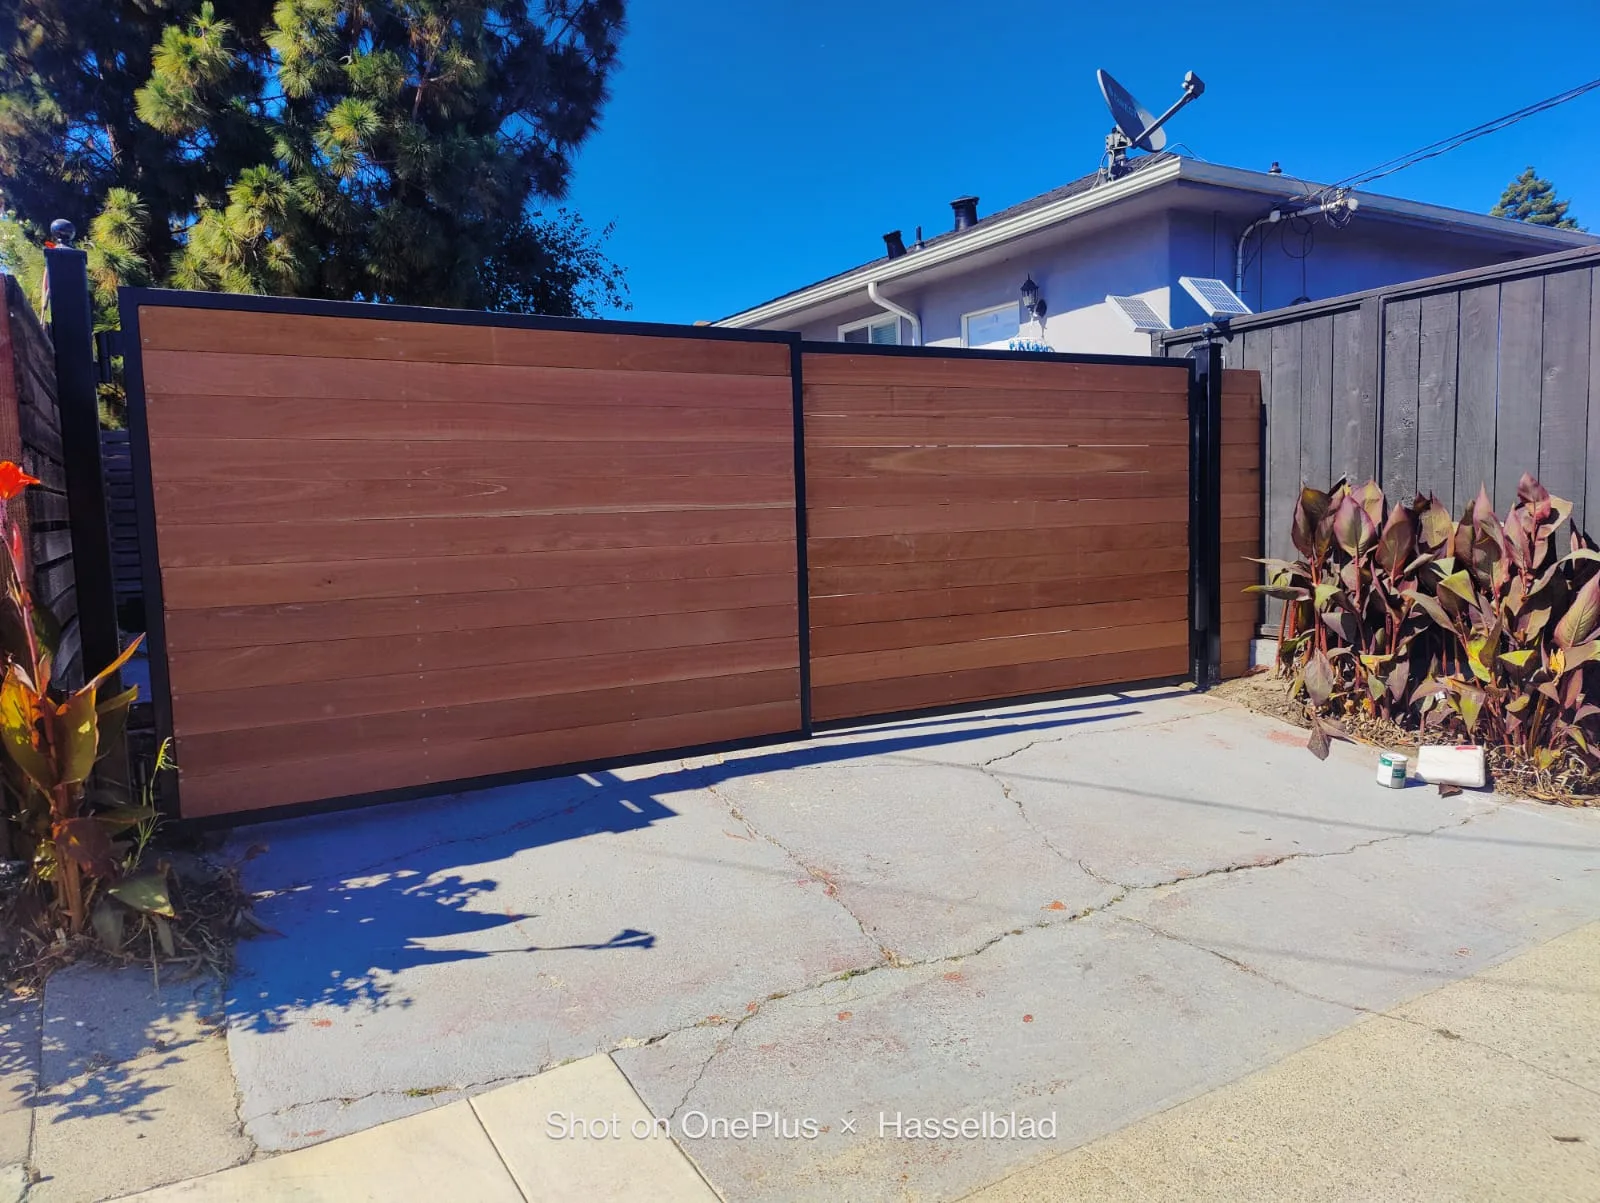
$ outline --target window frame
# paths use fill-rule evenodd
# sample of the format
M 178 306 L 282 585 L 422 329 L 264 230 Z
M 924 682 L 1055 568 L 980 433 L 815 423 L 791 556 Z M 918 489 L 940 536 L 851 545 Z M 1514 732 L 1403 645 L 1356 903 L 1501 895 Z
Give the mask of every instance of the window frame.
M 889 315 L 880 314 L 838 325 L 838 341 L 842 343 L 847 341 L 845 337 L 847 332 L 865 328 L 869 330 L 867 345 L 901 345 L 900 319 L 898 315 Z M 889 344 L 872 343 L 870 331 L 872 327 L 893 323 L 895 335 L 894 342 Z
M 1017 330 L 1008 336 L 1008 340 L 1019 337 L 1023 326 L 1022 313 L 1020 301 L 1014 300 L 961 314 L 961 344 L 963 348 L 974 349 L 970 343 L 969 324 L 971 319 L 980 318 L 1003 311 L 1009 311 L 1015 315 L 1017 320 Z M 990 350 L 1001 344 L 988 344 Z

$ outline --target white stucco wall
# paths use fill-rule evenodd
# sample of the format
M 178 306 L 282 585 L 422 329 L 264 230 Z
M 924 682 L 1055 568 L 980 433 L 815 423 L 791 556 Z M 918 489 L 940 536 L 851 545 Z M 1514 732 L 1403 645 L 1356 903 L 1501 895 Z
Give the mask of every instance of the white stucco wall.
M 1045 252 L 1013 255 L 951 279 L 920 287 L 883 285 L 884 296 L 920 314 L 924 345 L 962 346 L 962 315 L 1020 299 L 1021 284 L 1031 275 L 1047 305 L 1042 339 L 1059 352 L 1149 354 L 1148 336 L 1135 334 L 1118 314 L 1103 302 L 1108 293 L 1140 295 L 1165 317 L 1169 301 L 1170 241 L 1167 217 L 1160 215 L 1125 224 L 1099 237 L 1060 243 Z M 842 314 L 800 325 L 804 338 L 837 340 L 839 326 L 880 312 L 862 295 L 862 303 Z M 1024 317 L 1022 336 L 1038 337 L 1038 329 Z M 909 331 L 902 322 L 902 340 L 909 340 Z

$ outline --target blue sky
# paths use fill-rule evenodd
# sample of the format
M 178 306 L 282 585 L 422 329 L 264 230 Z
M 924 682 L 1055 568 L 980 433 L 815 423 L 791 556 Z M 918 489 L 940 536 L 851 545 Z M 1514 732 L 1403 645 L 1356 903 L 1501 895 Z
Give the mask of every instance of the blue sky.
M 1215 5 L 1062 0 L 1017 5 L 939 0 L 891 4 L 861 0 L 634 0 L 603 128 L 581 149 L 568 201 L 594 225 L 617 224 L 609 251 L 628 271 L 634 319 L 687 322 L 718 317 L 876 256 L 886 230 L 947 229 L 952 197 L 975 192 L 986 214 L 1095 169 L 1109 124 L 1093 75 L 1103 65 L 1157 112 L 1178 96 L 1183 73 L 1193 69 L 1207 82 L 1207 93 L 1169 126 L 1172 138 L 1211 162 L 1264 170 L 1275 159 L 1292 175 L 1325 181 L 1340 178 L 1600 75 L 1581 1 L 1554 19 L 1512 19 L 1515 9 L 1468 0 Z M 1579 220 L 1600 232 L 1600 157 L 1593 155 L 1600 103 L 1599 91 L 1382 181 L 1373 190 L 1482 212 L 1491 207 L 1507 181 L 1530 162 L 1553 180 Z

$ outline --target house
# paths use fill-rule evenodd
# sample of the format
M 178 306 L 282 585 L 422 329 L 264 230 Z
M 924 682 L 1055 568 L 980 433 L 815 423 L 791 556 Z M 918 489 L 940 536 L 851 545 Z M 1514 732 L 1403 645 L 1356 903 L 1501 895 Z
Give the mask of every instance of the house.
M 1259 311 L 1595 243 L 1593 236 L 1363 192 L 1320 213 L 1309 198 L 1319 187 L 1277 171 L 1251 172 L 1166 153 L 1130 159 L 1118 179 L 1090 175 L 986 217 L 973 196 L 952 201 L 952 229 L 908 246 L 899 231 L 884 236 L 884 256 L 725 318 L 717 326 L 798 331 L 812 340 L 1004 348 L 1020 337 L 1058 351 L 1149 355 L 1150 342 L 1107 297 L 1136 295 L 1175 328 L 1202 322 L 1204 315 L 1178 282 L 1181 276 L 1222 278 Z M 1022 300 L 1027 283 L 1037 286 L 1036 321 Z

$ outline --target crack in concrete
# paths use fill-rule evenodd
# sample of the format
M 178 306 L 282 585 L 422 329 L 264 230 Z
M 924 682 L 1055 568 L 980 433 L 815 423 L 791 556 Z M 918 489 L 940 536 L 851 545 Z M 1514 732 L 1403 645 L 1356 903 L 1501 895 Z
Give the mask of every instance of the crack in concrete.
M 1120 891 L 1110 899 L 1062 917 L 1041 920 L 1000 932 L 967 951 L 912 961 L 895 959 L 834 974 L 807 985 L 769 996 L 739 1019 L 706 1057 L 670 1115 L 675 1118 L 701 1084 L 712 1063 L 726 1049 L 743 1026 L 765 1010 L 768 1003 L 793 1000 L 837 982 L 889 970 L 911 970 L 971 959 L 1009 938 L 1110 911 L 1134 893 L 1171 888 L 1215 876 L 1249 870 L 1270 868 L 1294 860 L 1346 856 L 1380 844 L 1424 836 L 1466 825 L 1498 808 L 1497 802 L 1488 809 L 1430 829 L 1395 834 L 1364 841 L 1350 847 L 1322 852 L 1295 852 L 1266 861 L 1226 865 L 1205 872 L 1143 885 L 1126 885 L 1100 875 L 1080 861 L 1073 861 L 1091 876 Z M 1278 980 L 1248 964 L 1219 951 L 1184 939 L 1143 919 L 1113 916 L 1120 921 L 1136 924 L 1161 937 L 1196 948 L 1270 984 L 1325 1003 L 1358 1012 L 1385 1014 L 1332 999 L 1325 999 Z M 730 803 L 729 810 L 753 833 L 779 847 L 804 868 L 804 863 L 784 846 L 757 831 Z M 648 1039 L 644 1044 L 651 1045 L 705 1024 L 701 1021 Z
M 806 862 L 803 858 L 776 838 L 760 830 L 742 811 L 737 804 L 720 792 L 714 784 L 707 783 L 702 787 L 725 806 L 731 817 L 744 826 L 751 836 L 775 847 L 811 878 L 824 886 L 824 894 L 835 902 L 856 924 L 865 939 L 878 949 L 883 965 L 893 965 L 901 963 L 895 953 L 874 936 L 865 923 L 840 896 L 838 885 L 831 874 Z
M 1267 984 L 1308 999 L 1366 1016 L 1400 1023 L 1462 1042 L 1504 1058 L 1547 1077 L 1600 1097 L 1599 1090 L 1497 1047 L 1422 1021 L 1395 1014 L 1392 1010 L 1383 1010 L 1324 995 L 1276 977 L 1245 961 L 1195 940 L 1185 938 L 1144 919 L 1118 916 L 1116 920 L 1138 926 L 1158 936 L 1208 954 L 1242 972 Z M 1436 988 L 1440 991 L 1476 975 L 1469 974 Z M 1437 991 L 1425 991 L 1422 997 Z
M 267 1119 L 287 1117 L 303 1109 L 333 1104 L 346 1107 L 372 1099 L 387 1098 L 416 1100 L 448 1095 L 464 1096 L 520 1081 L 543 1073 L 568 1063 L 577 1058 L 566 1058 L 542 1064 L 528 1074 L 510 1074 L 463 1084 L 439 1084 L 427 1087 L 393 1088 L 381 1088 L 350 1096 L 329 1096 L 293 1102 L 284 1106 L 255 1114 L 240 1122 L 248 1124 Z

